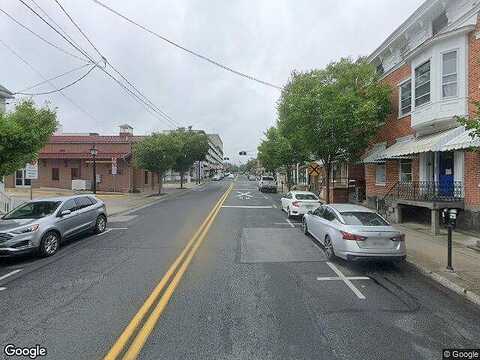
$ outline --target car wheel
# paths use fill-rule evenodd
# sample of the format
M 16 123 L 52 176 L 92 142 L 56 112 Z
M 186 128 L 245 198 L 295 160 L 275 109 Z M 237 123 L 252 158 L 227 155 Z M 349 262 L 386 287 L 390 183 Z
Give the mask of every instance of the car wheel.
M 107 222 L 107 220 L 105 216 L 103 215 L 99 215 L 97 218 L 94 230 L 95 233 L 98 234 L 104 232 L 106 228 Z
M 309 235 L 308 226 L 306 220 L 304 219 L 302 223 L 303 224 L 303 228 L 304 234 L 308 236 Z
M 50 231 L 43 235 L 41 242 L 40 241 L 39 251 L 40 255 L 44 257 L 48 257 L 53 255 L 57 252 L 60 245 L 60 237 L 58 233 L 54 231 Z
M 327 260 L 333 260 L 335 257 L 334 248 L 333 250 L 333 245 L 329 236 L 328 235 L 325 237 L 324 244 L 324 252 L 326 256 Z

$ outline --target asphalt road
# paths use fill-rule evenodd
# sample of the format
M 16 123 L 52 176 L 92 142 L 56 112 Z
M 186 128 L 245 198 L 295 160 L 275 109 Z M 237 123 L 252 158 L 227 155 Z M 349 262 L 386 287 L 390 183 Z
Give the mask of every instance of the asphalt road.
M 255 183 L 240 177 L 223 201 L 217 202 L 232 183 L 224 180 L 132 213 L 109 224 L 111 231 L 99 236 L 82 237 L 69 243 L 53 258 L 39 260 L 31 257 L 0 261 L 0 277 L 15 270 L 21 271 L 0 281 L 0 330 L 0 345 L 11 343 L 20 346 L 43 345 L 48 351 L 47 359 L 101 359 L 108 353 L 144 303 L 187 244 L 193 244 L 159 294 L 121 350 L 121 354 L 136 348 L 136 339 L 140 338 L 137 349 L 141 359 L 441 359 L 442 349 L 451 347 L 468 348 L 480 347 L 480 312 L 478 308 L 426 278 L 409 267 L 384 264 L 350 264 L 340 260 L 328 264 L 320 247 L 302 233 L 298 223 L 288 221 L 280 209 L 279 195 L 258 193 Z M 342 280 L 317 280 L 323 277 L 335 277 L 340 275 L 366 278 L 351 281 L 351 288 Z

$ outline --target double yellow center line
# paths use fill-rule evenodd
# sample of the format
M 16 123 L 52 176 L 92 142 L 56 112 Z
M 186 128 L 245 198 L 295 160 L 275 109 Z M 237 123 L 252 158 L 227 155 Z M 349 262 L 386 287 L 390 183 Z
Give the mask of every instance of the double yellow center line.
M 205 238 L 222 205 L 233 188 L 233 182 L 221 197 L 180 254 L 173 263 L 155 288 L 138 311 L 104 358 L 104 360 L 115 360 L 120 358 L 121 354 L 124 354 L 122 360 L 132 360 L 137 358 L 160 317 L 164 311 L 169 301 L 187 269 L 192 259 Z M 165 291 L 162 290 L 169 284 Z

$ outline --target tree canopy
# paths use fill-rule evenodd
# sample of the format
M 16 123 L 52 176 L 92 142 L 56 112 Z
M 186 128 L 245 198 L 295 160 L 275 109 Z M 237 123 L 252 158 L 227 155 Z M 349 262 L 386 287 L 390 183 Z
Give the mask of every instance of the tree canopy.
M 173 167 L 175 171 L 179 172 L 181 181 L 181 187 L 183 187 L 184 175 L 193 165 L 197 161 L 204 161 L 209 150 L 208 138 L 204 133 L 192 131 L 193 130 L 181 128 L 169 134 L 180 144 L 180 150 L 175 159 L 175 163 Z
M 139 167 L 152 172 L 158 174 L 159 178 L 159 193 L 161 195 L 163 175 L 167 170 L 171 169 L 175 166 L 175 162 L 182 150 L 182 145 L 178 138 L 170 134 L 154 133 L 135 144 L 133 148 L 133 153 L 135 164 Z
M 40 150 L 46 144 L 58 125 L 56 118 L 56 112 L 47 107 L 37 108 L 32 100 L 24 100 L 16 105 L 14 111 L 5 113 L 0 113 L 0 180 L 4 176 L 12 173 L 19 169 L 24 167 L 26 163 L 30 162 L 36 159 Z
M 293 72 L 289 81 L 283 89 L 277 105 L 278 115 L 278 131 L 299 149 L 314 158 L 322 161 L 324 165 L 328 184 L 330 183 L 330 172 L 333 162 L 353 162 L 358 160 L 381 125 L 390 111 L 390 87 L 379 80 L 376 69 L 363 58 L 354 61 L 344 58 L 339 61 L 331 63 L 324 69 L 305 72 Z M 327 186 L 327 201 L 329 201 L 329 186 Z
M 278 127 L 271 127 L 265 132 L 265 136 L 258 148 L 258 158 L 267 172 L 274 172 L 281 169 L 285 170 L 287 177 L 287 185 L 289 189 L 292 185 L 291 176 L 291 171 L 297 163 L 305 161 L 306 159 L 304 148 L 297 146 L 298 142 L 295 143 L 283 135 Z

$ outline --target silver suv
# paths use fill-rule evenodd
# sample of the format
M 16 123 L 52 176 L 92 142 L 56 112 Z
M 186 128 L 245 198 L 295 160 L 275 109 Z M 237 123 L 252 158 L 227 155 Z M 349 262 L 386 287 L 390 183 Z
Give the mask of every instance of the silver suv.
M 26 202 L 0 218 L 0 256 L 8 256 L 36 250 L 41 256 L 50 256 L 56 253 L 62 240 L 86 231 L 98 233 L 105 231 L 107 222 L 107 214 L 104 202 L 90 195 L 50 198 Z
M 274 177 L 272 176 L 261 176 L 258 186 L 259 191 L 264 192 L 268 191 L 276 193 L 277 191 L 277 183 Z

